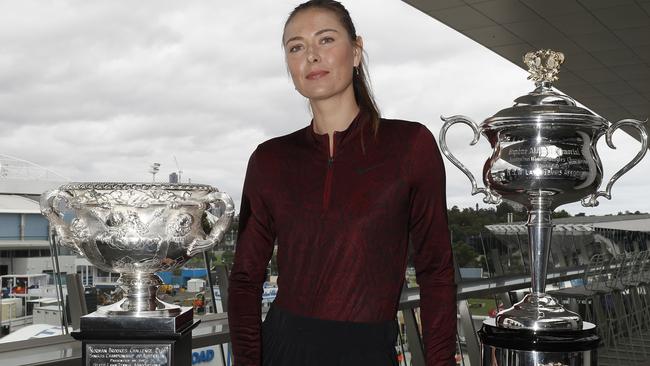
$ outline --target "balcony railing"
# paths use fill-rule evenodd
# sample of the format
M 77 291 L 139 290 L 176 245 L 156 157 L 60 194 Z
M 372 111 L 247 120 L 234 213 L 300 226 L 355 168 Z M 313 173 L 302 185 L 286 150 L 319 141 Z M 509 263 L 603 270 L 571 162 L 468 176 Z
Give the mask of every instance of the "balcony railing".
M 599 325 L 603 342 L 598 356 L 609 365 L 628 365 L 643 364 L 650 353 L 650 342 L 646 341 L 650 332 L 650 293 L 647 286 L 650 281 L 650 251 L 634 251 L 616 255 L 598 254 L 586 265 L 550 269 L 547 278 L 548 289 L 574 311 L 579 311 L 585 320 Z M 507 307 L 511 305 L 515 294 L 521 295 L 530 285 L 530 277 L 522 274 L 497 276 L 482 279 L 458 281 L 458 351 L 465 365 L 475 366 L 480 364 L 480 346 L 475 333 L 485 317 L 473 314 L 471 299 L 482 298 L 493 298 Z M 0 357 L 2 364 L 15 365 L 79 365 L 81 357 L 81 344 L 67 334 L 43 339 L 33 339 L 0 345 Z M 419 288 L 405 288 L 402 293 L 399 306 L 400 318 L 403 322 L 401 345 L 408 355 L 409 365 L 424 366 L 424 357 L 419 328 Z M 192 333 L 193 348 L 222 345 L 227 345 L 230 339 L 226 313 L 195 316 L 203 321 Z M 226 347 L 215 347 L 218 351 L 215 356 L 226 365 L 230 355 L 225 351 Z M 223 272 L 218 278 L 226 278 Z
M 81 357 L 81 344 L 68 335 L 64 335 L 41 339 L 33 339 L 7 344 L 0 344 L 0 358 L 9 365 L 79 366 Z M 530 277 L 522 276 L 507 276 L 463 282 L 458 287 L 458 295 L 460 314 L 459 325 L 461 329 L 468 329 L 463 334 L 474 334 L 474 327 L 471 316 L 468 311 L 462 311 L 467 307 L 466 300 L 478 296 L 491 296 L 504 292 L 524 289 L 530 286 Z M 419 332 L 417 324 L 419 305 L 419 291 L 416 287 L 403 290 L 399 308 L 404 318 L 406 342 L 408 342 L 412 365 L 424 365 Z M 192 346 L 196 348 L 226 344 L 230 341 L 230 337 L 226 313 L 201 315 L 201 324 L 193 331 Z M 582 277 L 584 273 L 585 267 L 573 267 L 550 273 L 548 283 L 557 283 Z M 478 346 L 477 340 L 473 337 L 464 337 L 466 345 L 461 348 L 470 350 Z M 220 354 L 216 357 L 228 358 L 227 354 Z M 468 345 L 475 342 L 473 346 Z

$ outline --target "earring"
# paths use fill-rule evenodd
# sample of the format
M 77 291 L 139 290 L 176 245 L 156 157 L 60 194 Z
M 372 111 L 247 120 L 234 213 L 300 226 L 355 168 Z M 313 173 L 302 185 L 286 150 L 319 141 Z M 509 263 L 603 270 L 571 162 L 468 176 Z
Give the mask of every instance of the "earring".
M 357 76 L 359 76 L 360 72 L 359 73 L 359 69 L 356 65 L 354 68 L 353 66 L 354 72 L 356 75 Z

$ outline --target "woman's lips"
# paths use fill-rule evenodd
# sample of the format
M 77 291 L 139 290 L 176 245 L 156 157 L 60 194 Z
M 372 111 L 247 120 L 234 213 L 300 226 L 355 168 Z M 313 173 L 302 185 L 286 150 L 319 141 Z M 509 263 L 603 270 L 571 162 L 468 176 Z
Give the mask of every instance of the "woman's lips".
M 308 74 L 307 74 L 306 78 L 309 80 L 316 80 L 321 78 L 329 73 L 328 71 L 321 70 L 319 71 L 313 71 Z

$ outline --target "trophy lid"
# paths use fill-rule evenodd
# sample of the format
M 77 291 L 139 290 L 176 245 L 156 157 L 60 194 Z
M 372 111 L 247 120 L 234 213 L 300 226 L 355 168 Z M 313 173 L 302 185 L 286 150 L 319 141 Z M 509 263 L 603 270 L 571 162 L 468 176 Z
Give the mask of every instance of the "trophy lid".
M 607 128 L 608 124 L 606 120 L 587 109 L 579 106 L 573 98 L 562 93 L 553 87 L 552 83 L 557 80 L 561 65 L 565 59 L 563 53 L 546 49 L 528 53 L 522 58 L 529 69 L 528 79 L 535 81 L 536 88 L 531 92 L 516 99 L 513 106 L 502 110 L 484 121 L 481 125 L 483 129 L 496 129 L 507 126 L 513 128 L 513 123 L 526 125 L 543 123 L 566 124 L 579 124 L 586 127 L 599 128 Z

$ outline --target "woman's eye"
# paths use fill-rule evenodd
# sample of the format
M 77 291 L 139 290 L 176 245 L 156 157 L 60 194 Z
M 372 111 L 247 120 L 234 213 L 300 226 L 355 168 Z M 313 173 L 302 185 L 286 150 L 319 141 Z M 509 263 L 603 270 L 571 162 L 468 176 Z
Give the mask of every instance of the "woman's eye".
M 294 53 L 300 50 L 303 47 L 300 45 L 294 45 L 290 47 L 289 46 L 289 51 L 290 53 Z
M 321 43 L 323 44 L 333 42 L 334 40 L 334 38 L 330 37 L 325 37 L 321 39 Z

